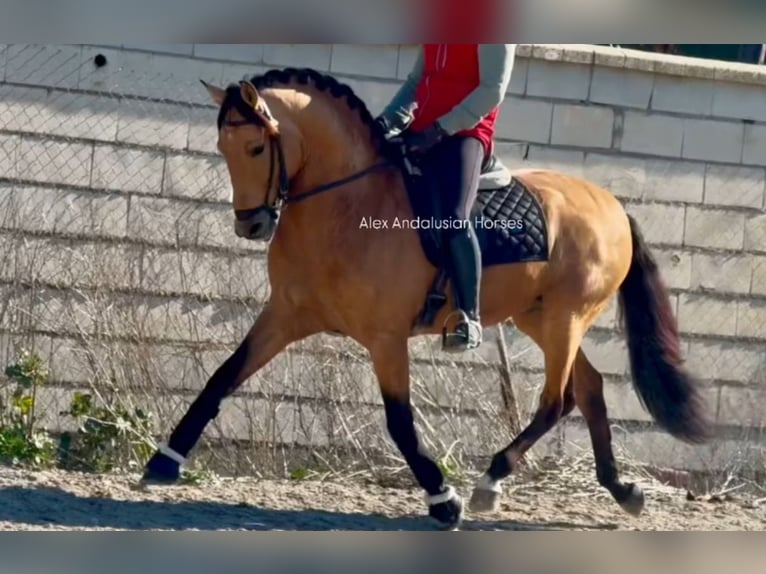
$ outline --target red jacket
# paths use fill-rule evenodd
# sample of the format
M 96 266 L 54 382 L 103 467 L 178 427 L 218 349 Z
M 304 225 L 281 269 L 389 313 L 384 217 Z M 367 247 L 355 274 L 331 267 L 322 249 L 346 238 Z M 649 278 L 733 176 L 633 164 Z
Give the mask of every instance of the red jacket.
M 423 44 L 423 72 L 417 85 L 415 93 L 415 100 L 418 106 L 414 113 L 414 121 L 410 127 L 414 132 L 424 129 L 450 111 L 480 85 L 479 44 Z M 495 108 L 483 117 L 475 127 L 457 133 L 475 137 L 481 141 L 488 155 L 491 151 L 499 107 Z

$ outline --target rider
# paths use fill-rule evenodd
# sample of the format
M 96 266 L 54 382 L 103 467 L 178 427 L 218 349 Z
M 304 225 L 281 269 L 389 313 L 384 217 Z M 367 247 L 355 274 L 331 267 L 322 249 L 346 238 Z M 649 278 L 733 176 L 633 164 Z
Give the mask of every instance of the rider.
M 482 266 L 480 249 L 469 215 L 477 193 L 482 165 L 492 157 L 496 118 L 509 83 L 515 54 L 515 44 L 423 44 L 409 76 L 377 120 L 388 135 L 401 132 L 409 151 L 422 155 L 421 168 L 428 178 L 438 178 L 440 193 L 439 204 L 446 221 L 441 224 L 450 264 L 448 269 L 458 310 L 464 318 L 446 338 L 444 348 L 448 351 L 462 351 L 478 347 L 482 341 L 479 299 Z

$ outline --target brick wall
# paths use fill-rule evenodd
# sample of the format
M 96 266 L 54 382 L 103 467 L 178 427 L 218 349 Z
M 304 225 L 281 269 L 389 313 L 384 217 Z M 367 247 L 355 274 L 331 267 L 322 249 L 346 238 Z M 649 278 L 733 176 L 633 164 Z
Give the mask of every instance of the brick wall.
M 230 189 L 226 171 L 215 149 L 215 113 L 197 79 L 224 84 L 275 66 L 311 66 L 346 80 L 376 114 L 393 94 L 413 63 L 413 47 L 392 45 L 210 45 L 90 46 L 9 45 L 0 47 L 0 355 L 3 363 L 23 345 L 33 345 L 50 359 L 56 386 L 46 392 L 49 404 L 59 406 L 96 373 L 120 380 L 137 398 L 163 410 L 161 430 L 165 431 L 248 327 L 267 292 L 262 246 L 236 239 L 231 230 Z M 672 288 L 690 369 L 703 379 L 725 437 L 712 447 L 692 449 L 655 432 L 631 389 L 624 343 L 614 328 L 614 306 L 588 335 L 584 348 L 607 379 L 607 400 L 617 442 L 632 455 L 655 463 L 698 468 L 728 464 L 744 451 L 752 464 L 760 444 L 766 406 L 766 72 L 758 67 L 580 45 L 559 46 L 521 45 L 499 121 L 498 153 L 510 167 L 545 166 L 580 175 L 609 187 L 641 223 Z M 229 403 L 211 435 L 251 438 L 264 435 L 315 445 L 343 439 L 351 429 L 372 424 L 369 440 L 378 445 L 386 443 L 374 378 L 358 348 L 319 337 L 280 357 Z M 492 341 L 457 365 L 434 366 L 441 358 L 430 340 L 412 340 L 414 381 L 428 439 L 447 445 L 456 438 L 468 452 L 489 454 L 508 439 L 499 417 L 495 348 Z M 526 337 L 507 331 L 521 404 L 532 409 L 542 377 L 542 355 Z M 589 449 L 587 433 L 576 414 L 550 436 Z M 368 404 L 369 411 L 322 406 L 336 390 Z M 50 425 L 65 425 L 50 407 Z M 99 69 L 92 63 L 98 53 L 108 62 Z

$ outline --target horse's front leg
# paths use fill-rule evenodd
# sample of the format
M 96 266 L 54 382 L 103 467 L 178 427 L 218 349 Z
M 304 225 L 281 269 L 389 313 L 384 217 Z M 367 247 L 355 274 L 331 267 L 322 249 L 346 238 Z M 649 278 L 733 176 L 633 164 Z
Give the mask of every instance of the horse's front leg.
M 430 516 L 435 519 L 443 528 L 456 528 L 462 520 L 463 505 L 462 501 L 453 488 L 445 483 L 442 471 L 420 441 L 415 427 L 410 399 L 409 357 L 406 336 L 393 336 L 383 335 L 377 337 L 374 343 L 368 347 L 383 398 L 388 432 L 409 466 L 419 484 L 425 491 L 425 497 Z
M 230 395 L 253 374 L 264 366 L 276 355 L 292 343 L 311 334 L 312 330 L 307 323 L 299 314 L 271 300 L 265 307 L 238 348 L 215 372 L 174 429 L 167 443 L 160 446 L 146 465 L 142 481 L 146 483 L 171 483 L 177 480 L 187 455 L 197 442 L 207 424 L 216 417 L 223 399 Z

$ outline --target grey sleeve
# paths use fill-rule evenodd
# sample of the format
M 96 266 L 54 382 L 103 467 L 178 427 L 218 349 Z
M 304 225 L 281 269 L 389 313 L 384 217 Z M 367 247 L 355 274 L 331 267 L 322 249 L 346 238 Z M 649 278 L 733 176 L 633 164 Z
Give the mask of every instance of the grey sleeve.
M 469 129 L 477 125 L 482 118 L 502 102 L 509 84 L 513 67 L 516 44 L 479 44 L 480 85 L 449 112 L 441 117 L 438 122 L 447 133 L 453 134 L 465 129 Z
M 422 45 L 420 45 L 417 57 L 412 69 L 403 84 L 386 107 L 381 114 L 389 123 L 393 127 L 399 129 L 403 128 L 409 119 L 408 110 L 409 105 L 415 101 L 415 94 L 416 88 L 422 74 L 424 66 L 424 53 Z

